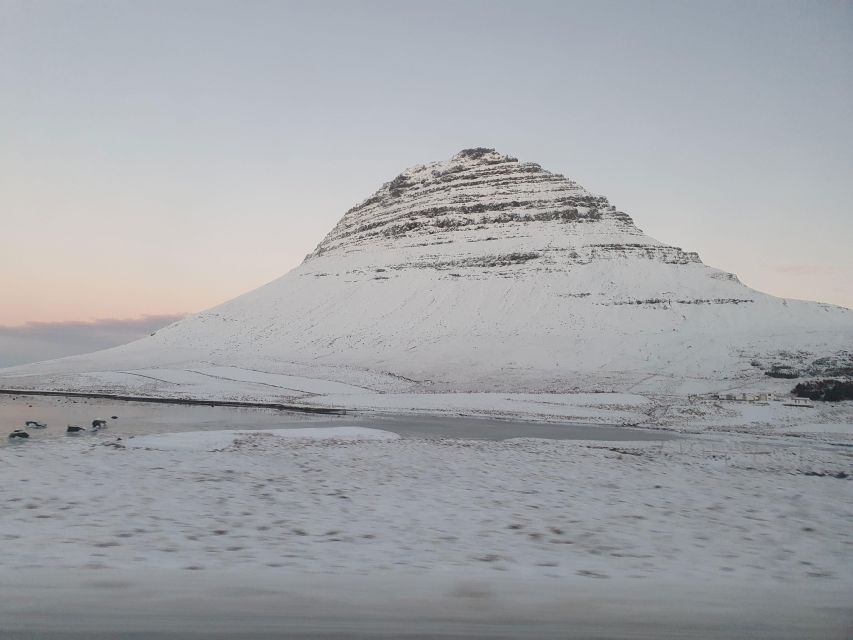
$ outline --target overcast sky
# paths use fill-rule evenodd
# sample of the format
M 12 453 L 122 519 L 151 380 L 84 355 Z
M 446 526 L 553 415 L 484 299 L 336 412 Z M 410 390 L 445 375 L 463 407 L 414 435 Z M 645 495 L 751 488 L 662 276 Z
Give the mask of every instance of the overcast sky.
M 464 147 L 487 146 L 567 175 L 632 215 L 640 227 L 657 239 L 699 252 L 706 263 L 737 273 L 744 282 L 769 293 L 853 305 L 853 2 L 380 2 L 0 0 L 0 326 L 166 315 L 203 309 L 276 278 L 298 264 L 345 211 L 409 165 L 447 158 Z

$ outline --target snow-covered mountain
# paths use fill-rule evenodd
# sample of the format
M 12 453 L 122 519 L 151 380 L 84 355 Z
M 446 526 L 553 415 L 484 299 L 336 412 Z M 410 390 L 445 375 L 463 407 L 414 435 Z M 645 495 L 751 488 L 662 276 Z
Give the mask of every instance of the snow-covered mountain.
M 590 389 L 687 392 L 726 388 L 769 379 L 764 374 L 774 367 L 808 368 L 850 356 L 843 351 L 853 347 L 853 311 L 829 305 L 781 299 L 748 289 L 734 275 L 704 265 L 697 254 L 660 242 L 644 234 L 625 213 L 565 177 L 488 149 L 466 149 L 449 160 L 409 168 L 348 212 L 300 266 L 276 281 L 163 329 L 148 338 L 115 349 L 4 371 L 5 376 L 60 374 L 166 367 L 186 368 L 194 363 L 322 377 L 380 388 L 395 379 L 419 390 L 522 391 Z

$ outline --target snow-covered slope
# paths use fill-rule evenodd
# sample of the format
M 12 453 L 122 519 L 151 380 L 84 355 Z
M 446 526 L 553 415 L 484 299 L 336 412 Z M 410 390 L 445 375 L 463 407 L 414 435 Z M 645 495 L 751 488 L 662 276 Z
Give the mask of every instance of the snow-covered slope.
M 329 379 L 381 390 L 521 391 L 595 389 L 647 392 L 686 392 L 728 388 L 762 380 L 766 369 L 793 357 L 806 364 L 853 346 L 853 311 L 828 305 L 780 299 L 747 288 L 733 275 L 704 265 L 696 254 L 654 240 L 638 229 L 628 215 L 564 177 L 487 149 L 468 149 L 445 161 L 408 169 L 348 212 L 300 267 L 261 288 L 172 325 L 143 340 L 98 353 L 7 370 L 0 374 L 0 386 L 8 386 L 22 375 L 50 375 L 103 371 L 224 366 Z

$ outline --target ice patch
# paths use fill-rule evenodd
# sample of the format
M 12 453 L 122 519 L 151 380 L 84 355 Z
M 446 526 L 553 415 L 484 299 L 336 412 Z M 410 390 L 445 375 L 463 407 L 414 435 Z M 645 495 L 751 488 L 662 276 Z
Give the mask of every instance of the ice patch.
M 133 448 L 146 448 L 162 450 L 181 450 L 208 451 L 227 448 L 235 444 L 238 440 L 248 437 L 275 437 L 320 440 L 393 440 L 401 437 L 394 433 L 377 429 L 351 426 L 346 427 L 251 430 L 225 430 L 159 434 L 132 438 L 128 441 L 127 446 Z

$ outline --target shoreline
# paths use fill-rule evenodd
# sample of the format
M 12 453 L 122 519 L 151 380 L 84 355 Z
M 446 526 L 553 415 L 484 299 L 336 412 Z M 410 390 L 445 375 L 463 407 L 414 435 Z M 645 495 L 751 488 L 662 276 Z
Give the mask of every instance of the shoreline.
M 305 405 L 294 405 L 281 403 L 240 401 L 214 400 L 191 398 L 173 398 L 142 396 L 135 396 L 102 392 L 85 392 L 7 389 L 0 389 L 0 395 L 19 396 L 38 396 L 73 397 L 149 403 L 204 406 L 215 406 L 245 408 L 266 408 L 279 410 L 328 415 L 348 415 L 348 409 L 339 408 Z

